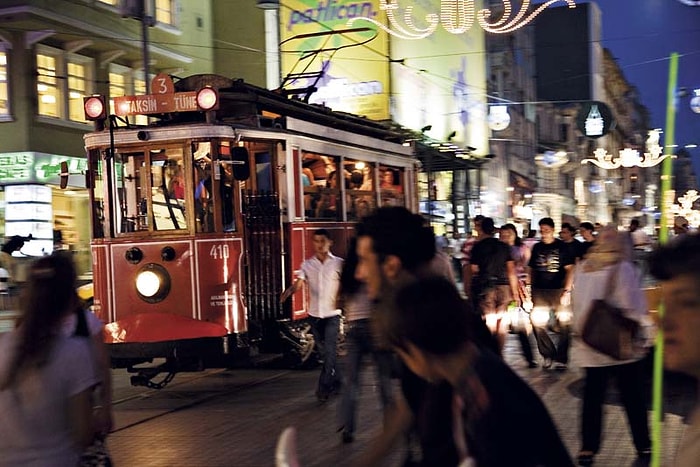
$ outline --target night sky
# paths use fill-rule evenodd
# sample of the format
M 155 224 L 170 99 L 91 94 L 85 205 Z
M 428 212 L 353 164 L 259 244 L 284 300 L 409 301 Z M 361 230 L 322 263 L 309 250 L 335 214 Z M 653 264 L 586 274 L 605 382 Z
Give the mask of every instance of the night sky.
M 642 103 L 650 110 L 652 128 L 665 128 L 666 114 L 666 101 L 669 67 L 669 57 L 672 52 L 679 52 L 678 88 L 687 88 L 690 96 L 679 98 L 676 120 L 675 142 L 680 146 L 688 144 L 700 144 L 700 115 L 689 109 L 693 89 L 700 89 L 700 7 L 687 6 L 676 0 L 596 0 L 602 14 L 603 44 L 616 58 L 628 81 L 640 90 Z M 700 176 L 700 148 L 688 149 L 693 157 L 696 174 Z M 577 4 L 586 2 L 577 0 Z

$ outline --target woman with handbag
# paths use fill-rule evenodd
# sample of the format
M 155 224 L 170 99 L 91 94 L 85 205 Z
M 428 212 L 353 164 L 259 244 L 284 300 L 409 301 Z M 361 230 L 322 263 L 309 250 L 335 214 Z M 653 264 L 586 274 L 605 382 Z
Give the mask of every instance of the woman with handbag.
M 586 371 L 581 420 L 582 447 L 578 457 L 578 465 L 592 465 L 596 454 L 600 450 L 603 419 L 603 403 L 609 378 L 615 377 L 626 414 L 635 446 L 640 457 L 648 458 L 651 452 L 646 401 L 641 360 L 646 352 L 640 346 L 631 354 L 612 356 L 594 348 L 582 339 L 585 329 L 596 329 L 589 320 L 599 319 L 600 304 L 610 309 L 621 310 L 624 319 L 629 318 L 642 325 L 648 312 L 645 295 L 641 289 L 637 270 L 632 262 L 632 247 L 629 235 L 617 231 L 616 226 L 606 226 L 600 233 L 595 243 L 584 260 L 576 266 L 573 283 L 572 300 L 574 319 L 574 353 L 579 364 Z M 592 343 L 596 339 L 584 339 Z

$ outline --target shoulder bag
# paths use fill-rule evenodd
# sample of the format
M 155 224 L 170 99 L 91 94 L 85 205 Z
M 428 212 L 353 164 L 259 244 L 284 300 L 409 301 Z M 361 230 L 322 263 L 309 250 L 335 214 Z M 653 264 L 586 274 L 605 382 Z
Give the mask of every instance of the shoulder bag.
M 588 315 L 584 323 L 581 336 L 583 341 L 592 348 L 617 360 L 626 360 L 635 358 L 637 354 L 636 340 L 639 330 L 639 322 L 624 315 L 624 310 L 611 304 L 606 300 L 614 291 L 619 265 L 612 270 L 611 275 L 608 279 L 604 298 L 593 300 Z

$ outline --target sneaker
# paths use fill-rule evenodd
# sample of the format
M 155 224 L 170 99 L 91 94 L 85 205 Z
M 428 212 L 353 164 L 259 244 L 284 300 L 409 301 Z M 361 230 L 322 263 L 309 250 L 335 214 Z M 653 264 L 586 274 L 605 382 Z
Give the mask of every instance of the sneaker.
M 542 368 L 545 369 L 549 369 L 552 365 L 553 362 L 551 358 L 544 358 L 542 365 Z
M 532 360 L 527 363 L 528 368 L 536 368 L 538 367 L 538 363 L 536 361 Z
M 565 363 L 560 362 L 556 362 L 554 365 L 554 370 L 557 371 L 565 371 L 568 369 L 568 365 Z

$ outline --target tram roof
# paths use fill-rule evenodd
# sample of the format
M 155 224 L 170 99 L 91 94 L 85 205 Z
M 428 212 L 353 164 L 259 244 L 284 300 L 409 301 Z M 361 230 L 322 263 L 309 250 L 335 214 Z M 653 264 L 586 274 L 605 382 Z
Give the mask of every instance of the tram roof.
M 336 111 L 321 105 L 308 103 L 299 99 L 287 97 L 284 93 L 278 90 L 270 90 L 247 83 L 240 79 L 234 80 L 215 75 L 195 75 L 179 80 L 175 85 L 176 91 L 197 90 L 207 84 L 218 89 L 220 102 L 217 117 L 222 120 L 235 122 L 250 116 L 262 116 L 265 112 L 278 115 L 282 118 L 291 117 L 380 139 L 400 144 L 408 138 L 409 132 L 395 124 L 375 121 L 349 113 Z

